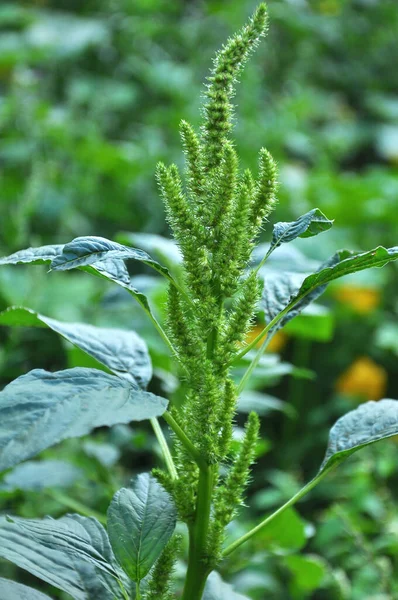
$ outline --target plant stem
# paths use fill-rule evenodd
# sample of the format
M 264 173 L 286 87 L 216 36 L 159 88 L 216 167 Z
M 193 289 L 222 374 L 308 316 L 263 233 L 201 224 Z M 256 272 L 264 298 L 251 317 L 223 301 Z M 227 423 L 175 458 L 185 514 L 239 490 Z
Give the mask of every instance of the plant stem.
M 183 445 L 186 449 L 191 455 L 200 468 L 205 468 L 207 465 L 199 451 L 190 440 L 186 434 L 183 430 L 167 410 L 162 416 L 177 436 Z
M 323 472 L 314 478 L 282 506 L 266 518 L 255 527 L 227 547 L 223 552 L 223 558 L 229 555 L 241 545 L 247 541 L 269 524 L 273 520 L 288 508 L 296 503 L 319 483 L 331 469 L 327 469 Z
M 61 492 L 57 490 L 46 490 L 46 494 L 62 505 L 75 511 L 78 513 L 88 517 L 92 517 L 96 518 L 99 522 L 105 525 L 107 521 L 106 516 L 86 506 L 78 501 L 73 499 Z
M 157 439 L 162 451 L 166 465 L 168 469 L 170 475 L 173 480 L 177 479 L 178 477 L 177 471 L 171 454 L 166 440 L 157 418 L 152 418 L 150 421 Z
M 197 504 L 195 517 L 195 521 L 189 532 L 189 553 L 188 566 L 182 600 L 201 600 L 206 582 L 208 576 L 211 570 L 206 563 L 206 545 L 210 519 L 210 515 L 214 481 L 214 467 L 207 465 L 205 469 L 201 469 L 199 477 Z
M 135 595 L 136 600 L 141 600 L 140 585 L 140 583 L 138 582 L 136 582 L 136 597 Z
M 241 393 L 245 386 L 253 371 L 257 366 L 265 350 L 272 338 L 271 333 L 264 341 L 261 347 L 245 372 L 238 386 L 237 391 L 238 395 Z

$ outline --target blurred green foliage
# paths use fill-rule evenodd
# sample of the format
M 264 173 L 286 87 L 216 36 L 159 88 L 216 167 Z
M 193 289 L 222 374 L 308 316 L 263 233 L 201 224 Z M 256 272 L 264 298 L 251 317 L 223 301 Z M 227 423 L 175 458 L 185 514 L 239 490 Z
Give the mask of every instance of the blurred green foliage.
M 158 160 L 182 163 L 178 126 L 181 117 L 199 125 L 198 105 L 212 56 L 222 40 L 239 27 L 256 4 L 248 0 L 236 3 L 213 0 L 90 0 L 81 3 L 76 0 L 1 2 L 0 7 L 0 249 L 3 255 L 30 245 L 65 242 L 79 235 L 101 235 L 115 239 L 118 232 L 131 230 L 130 242 L 149 251 L 162 262 L 179 260 L 175 248 L 147 233 L 169 236 L 153 176 Z M 398 210 L 398 5 L 396 0 L 270 0 L 270 34 L 243 75 L 237 98 L 239 120 L 235 132 L 242 161 L 255 170 L 256 148 L 264 144 L 279 162 L 281 188 L 276 220 L 293 219 L 316 205 L 337 222 L 329 236 L 295 242 L 295 251 L 314 264 L 340 247 L 364 248 L 397 244 Z M 231 539 L 292 495 L 319 465 L 330 423 L 361 400 L 398 396 L 397 369 L 398 350 L 396 265 L 333 285 L 321 303 L 291 323 L 286 335 L 260 365 L 250 402 L 264 402 L 263 434 L 248 507 L 231 529 Z M 350 599 L 388 600 L 398 597 L 398 521 L 394 498 L 398 490 L 397 445 L 385 443 L 350 461 L 297 508 L 286 513 L 225 565 L 225 577 L 254 600 Z M 0 510 L 31 517 L 79 509 L 74 501 L 103 514 L 115 490 L 132 475 L 162 460 L 150 429 L 122 427 L 99 432 L 84 444 L 72 440 L 42 454 L 43 459 L 67 461 L 85 473 L 82 479 L 65 470 L 66 486 L 43 490 L 13 488 L 6 477 L 0 486 Z M 130 298 L 81 273 L 48 275 L 39 267 L 30 270 L 6 268 L 0 272 L 0 309 L 15 304 L 26 305 L 52 317 L 136 329 L 148 342 L 155 369 L 153 389 L 164 394 L 181 395 L 166 349 Z M 0 376 L 3 384 L 36 366 L 52 369 L 88 364 L 87 359 L 46 331 L 1 329 Z M 133 271 L 137 287 L 148 294 L 160 318 L 164 308 L 163 283 L 142 271 Z M 62 599 L 60 593 L 1 562 L 0 571 Z M 293 271 L 296 256 L 279 254 Z

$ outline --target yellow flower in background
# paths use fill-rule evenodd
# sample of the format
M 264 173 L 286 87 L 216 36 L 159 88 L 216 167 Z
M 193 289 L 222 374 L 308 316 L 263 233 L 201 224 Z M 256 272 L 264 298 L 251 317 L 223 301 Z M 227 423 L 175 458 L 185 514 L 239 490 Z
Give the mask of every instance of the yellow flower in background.
M 367 287 L 360 287 L 348 284 L 337 287 L 335 293 L 335 297 L 341 302 L 349 305 L 358 312 L 363 314 L 370 313 L 378 307 L 380 303 L 380 294 L 378 289 Z
M 385 394 L 387 383 L 387 373 L 383 367 L 377 364 L 371 359 L 365 356 L 357 359 L 349 366 L 347 370 L 341 374 L 336 383 L 336 390 L 341 393 L 351 396 L 360 396 L 367 400 L 380 400 Z
M 288 337 L 284 332 L 278 331 L 273 337 L 267 347 L 267 352 L 278 353 L 283 349 L 286 344 Z M 263 330 L 265 327 L 257 323 L 254 328 L 248 333 L 245 341 L 249 345 Z M 262 338 L 256 345 L 256 347 L 260 347 L 264 341 L 265 338 Z

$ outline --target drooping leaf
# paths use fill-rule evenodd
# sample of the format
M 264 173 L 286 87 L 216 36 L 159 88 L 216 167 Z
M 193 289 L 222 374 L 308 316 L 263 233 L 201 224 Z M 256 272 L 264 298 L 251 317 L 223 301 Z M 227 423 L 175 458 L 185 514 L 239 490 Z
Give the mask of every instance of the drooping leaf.
M 231 585 L 223 581 L 221 577 L 217 572 L 213 571 L 207 580 L 203 596 L 203 600 L 250 600 L 246 597 L 241 594 L 234 591 Z
M 72 267 L 65 266 L 59 269 L 62 270 L 73 268 L 78 268 L 89 273 L 106 280 L 117 284 L 127 291 L 141 306 L 154 323 L 158 325 L 150 307 L 146 296 L 131 285 L 130 277 L 125 264 L 121 258 L 112 257 L 112 251 L 108 252 L 104 252 L 87 256 L 85 260 L 82 259 L 80 266 L 75 265 Z M 65 245 L 55 245 L 28 249 L 20 251 L 7 257 L 0 259 L 0 265 L 8 265 L 24 263 L 37 264 L 49 263 L 61 256 L 65 259 L 63 252 Z M 165 276 L 171 281 L 175 283 L 168 270 L 149 257 L 148 262 L 142 261 L 154 268 Z M 110 244 L 115 243 L 104 240 Z M 78 240 L 88 238 L 76 238 Z M 101 240 L 103 238 L 92 238 Z M 131 252 L 129 258 L 132 258 Z
M 63 254 L 64 244 L 58 244 L 54 245 L 48 245 L 40 247 L 24 249 L 5 257 L 0 258 L 0 266 L 5 265 L 30 264 L 34 265 L 51 263 L 54 259 Z M 109 257 L 103 259 L 88 267 L 82 267 L 83 270 L 89 270 L 96 275 L 101 276 L 109 280 L 120 281 L 127 285 L 130 283 L 130 277 L 123 260 Z
M 366 269 L 374 267 L 381 267 L 390 262 L 398 259 L 398 247 L 386 248 L 380 246 L 373 250 L 361 253 L 355 253 L 345 250 L 338 251 L 315 273 L 304 278 L 296 273 L 284 273 L 276 274 L 272 272 L 266 273 L 262 298 L 260 302 L 260 309 L 264 311 L 266 323 L 270 323 L 275 317 L 279 321 L 275 324 L 275 328 L 281 327 L 298 314 L 311 302 L 317 299 L 324 291 L 330 282 L 341 277 Z
M 176 508 L 170 496 L 154 478 L 147 474 L 141 474 L 134 481 L 131 488 L 123 488 L 116 493 L 108 509 L 108 532 L 114 553 L 121 566 L 133 581 L 138 582 L 145 577 L 159 556 L 173 533 L 176 522 Z
M 88 266 L 103 260 L 108 259 L 136 260 L 144 263 L 171 280 L 171 276 L 167 268 L 161 265 L 142 250 L 130 247 L 96 236 L 85 236 L 76 238 L 64 246 L 61 254 L 57 255 L 51 263 L 51 270 L 68 270 L 80 267 Z
M 398 400 L 388 399 L 366 402 L 340 418 L 331 429 L 326 454 L 318 475 L 324 472 L 342 461 L 361 448 L 376 442 L 398 434 Z
M 0 597 L 4 600 L 51 600 L 50 597 L 34 589 L 13 581 L 2 578 L 0 578 Z
M 145 388 L 152 377 L 152 367 L 146 344 L 134 331 L 127 331 L 119 329 L 104 328 L 78 323 L 64 323 L 45 316 L 23 307 L 11 307 L 0 314 L 0 325 L 35 327 L 47 327 L 56 332 L 104 365 L 117 375 L 126 377 L 139 387 Z
M 49 263 L 58 255 L 62 253 L 63 245 L 59 244 L 57 245 L 50 245 L 34 248 L 29 248 L 18 251 L 6 257 L 0 258 L 0 265 L 32 264 L 42 264 Z
M 0 518 L 0 556 L 10 561 L 40 578 L 72 595 L 77 600 L 124 600 L 118 580 L 125 588 L 127 580 L 115 561 L 105 529 L 94 519 L 71 514 L 56 520 L 49 517 L 42 519 Z
M 29 461 L 14 468 L 11 472 L 7 473 L 0 484 L 0 491 L 11 491 L 18 490 L 31 491 L 39 491 L 47 488 L 60 487 L 70 487 L 83 478 L 84 474 L 80 468 L 68 462 L 59 460 L 44 460 L 42 461 Z
M 315 236 L 331 228 L 333 224 L 333 220 L 329 220 L 320 209 L 314 208 L 300 217 L 296 220 L 292 222 L 279 222 L 274 225 L 272 238 L 269 253 L 281 244 L 289 242 L 299 237 L 303 238 Z
M 42 370 L 34 370 L 10 383 L 0 394 L 0 471 L 7 469 L 51 446 L 67 438 L 84 436 L 97 427 L 148 419 L 161 415 L 166 409 L 167 403 L 165 399 L 139 389 L 131 385 L 128 381 L 95 369 L 75 368 L 53 373 Z

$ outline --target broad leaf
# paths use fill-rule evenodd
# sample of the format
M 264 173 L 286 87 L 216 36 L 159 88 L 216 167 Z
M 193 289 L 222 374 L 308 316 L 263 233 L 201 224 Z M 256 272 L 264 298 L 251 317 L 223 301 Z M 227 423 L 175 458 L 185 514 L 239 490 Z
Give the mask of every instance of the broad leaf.
M 328 283 L 341 277 L 366 269 L 374 267 L 381 267 L 390 262 L 398 259 L 398 246 L 387 249 L 381 246 L 373 250 L 362 253 L 355 253 L 345 250 L 338 251 L 315 273 L 304 278 L 296 273 L 285 273 L 277 274 L 270 272 L 265 275 L 264 290 L 260 305 L 260 309 L 264 311 L 266 322 L 269 323 L 276 318 L 275 328 L 279 328 L 302 311 L 308 304 L 318 298 L 324 291 Z
M 11 307 L 0 314 L 0 325 L 35 327 L 47 327 L 56 332 L 104 365 L 117 375 L 126 377 L 138 387 L 146 388 L 152 376 L 152 367 L 146 344 L 134 331 L 127 331 L 118 329 L 102 328 L 79 323 L 64 323 L 37 313 L 29 309 L 20 307 Z
M 0 578 L 0 597 L 4 600 L 51 600 L 50 597 L 34 589 L 18 583 L 6 579 Z
M 217 572 L 213 571 L 207 580 L 203 596 L 203 600 L 250 600 L 246 597 L 234 591 L 231 585 L 223 581 L 219 574 Z
M 51 263 L 55 259 L 62 254 L 65 245 L 60 244 L 24 249 L 6 257 L 0 258 L 0 265 L 30 264 L 34 265 Z M 115 278 L 129 285 L 130 277 L 123 261 L 110 257 L 97 263 L 93 268 L 97 275 L 102 275 L 109 279 Z
M 0 471 L 7 469 L 57 443 L 71 437 L 79 437 L 87 434 L 97 427 L 144 420 L 159 416 L 166 410 L 167 403 L 165 399 L 138 389 L 125 380 L 95 369 L 75 368 L 53 373 L 42 370 L 34 370 L 10 383 L 0 394 Z
M 74 515 L 69 515 L 57 520 L 48 517 L 42 520 L 14 518 L 10 520 L 0 518 L 0 556 L 14 563 L 25 570 L 72 595 L 77 600 L 104 600 L 123 599 L 120 584 L 126 587 L 126 579 L 115 561 L 105 529 L 94 519 Z
M 295 221 L 291 222 L 279 222 L 274 225 L 270 249 L 269 249 L 268 253 L 272 252 L 277 247 L 281 244 L 289 242 L 299 237 L 303 238 L 315 236 L 331 228 L 333 224 L 333 221 L 328 219 L 319 208 L 315 208 L 300 217 Z
M 173 533 L 176 522 L 176 509 L 170 496 L 154 478 L 147 474 L 141 474 L 135 480 L 131 488 L 123 488 L 116 493 L 108 509 L 108 531 L 113 550 L 117 559 L 124 570 L 134 582 L 139 582 L 144 578 L 154 564 Z
M 14 468 L 11 472 L 7 473 L 0 484 L 0 490 L 9 492 L 17 490 L 32 491 L 39 491 L 47 488 L 58 487 L 70 487 L 83 478 L 84 474 L 80 468 L 68 462 L 59 460 L 44 460 L 42 461 L 29 461 Z
M 398 400 L 384 399 L 376 402 L 372 401 L 362 404 L 339 419 L 331 429 L 325 457 L 320 469 L 319 475 L 342 461 L 355 452 L 363 447 L 398 434 Z
M 144 263 L 171 280 L 171 276 L 167 268 L 161 265 L 142 250 L 130 247 L 96 236 L 85 236 L 76 238 L 64 246 L 61 254 L 57 255 L 51 263 L 51 270 L 68 270 L 80 267 L 88 266 L 106 259 L 136 260 Z
M 32 264 L 42 264 L 49 263 L 58 255 L 62 253 L 63 245 L 59 244 L 57 245 L 50 245 L 34 248 L 29 248 L 18 251 L 15 253 L 6 257 L 0 258 L 0 265 Z

